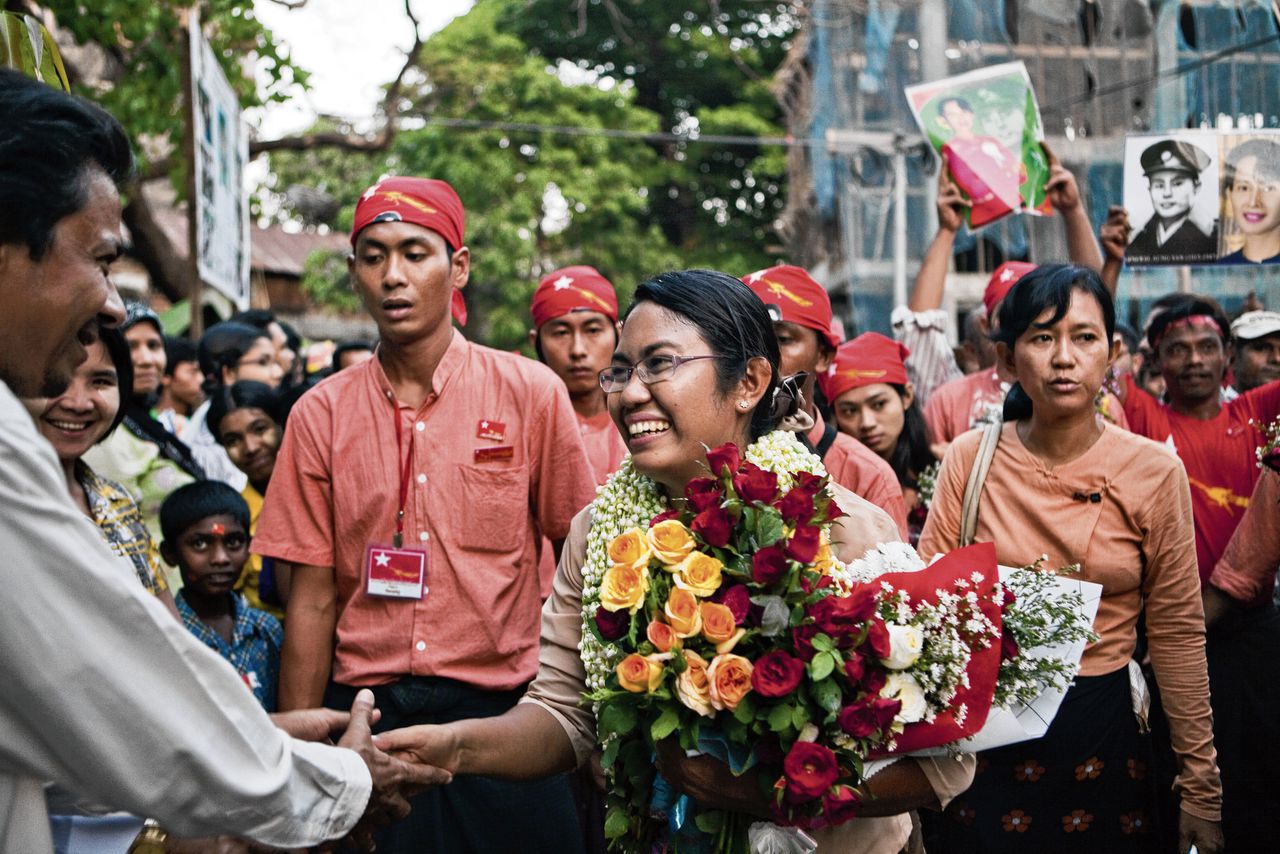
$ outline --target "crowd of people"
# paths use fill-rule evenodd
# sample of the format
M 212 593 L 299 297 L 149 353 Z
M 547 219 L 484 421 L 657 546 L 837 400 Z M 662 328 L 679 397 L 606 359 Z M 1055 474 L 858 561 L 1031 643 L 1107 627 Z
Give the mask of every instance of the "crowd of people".
M 843 516 L 830 538 L 845 561 L 882 542 L 909 541 L 926 559 L 976 541 L 993 542 L 1002 565 L 1071 566 L 1103 588 L 1093 644 L 1045 737 L 955 760 L 906 758 L 866 782 L 857 820 L 813 833 L 822 851 L 1258 851 L 1280 835 L 1280 738 L 1272 726 L 1280 681 L 1280 620 L 1274 600 L 1280 553 L 1280 473 L 1259 464 L 1280 411 L 1280 314 L 1257 306 L 1231 319 L 1211 297 L 1179 292 L 1157 301 L 1138 332 L 1117 321 L 1114 299 L 1129 233 L 1123 208 L 1095 236 L 1074 178 L 1051 153 L 1047 199 L 1065 228 L 1068 258 L 1000 264 L 953 349 L 941 305 L 952 252 L 967 203 L 945 171 L 939 176 L 938 229 L 890 337 L 871 331 L 843 341 L 825 288 L 801 267 L 662 273 L 641 284 L 625 313 L 607 276 L 585 263 L 554 270 L 535 285 L 530 306 L 532 358 L 486 347 L 465 336 L 465 292 L 472 264 L 463 201 L 443 179 L 386 177 L 356 199 L 348 271 L 379 338 L 337 346 L 327 371 L 306 373 L 299 335 L 265 310 L 248 311 L 212 326 L 196 341 L 169 337 L 146 303 L 120 301 L 108 273 L 122 249 L 118 187 L 132 167 L 122 128 L 96 106 L 0 69 L 0 154 L 0 334 L 1 572 L 23 599 L 1 625 L 0 851 L 87 851 L 94 833 L 167 834 L 174 852 L 290 850 L 337 838 L 389 851 L 603 851 L 603 776 L 580 650 L 591 500 L 625 458 L 673 500 L 699 475 L 705 448 L 791 430 L 823 461 Z M 758 783 L 712 758 L 659 748 L 656 763 L 669 784 L 702 803 L 768 818 Z

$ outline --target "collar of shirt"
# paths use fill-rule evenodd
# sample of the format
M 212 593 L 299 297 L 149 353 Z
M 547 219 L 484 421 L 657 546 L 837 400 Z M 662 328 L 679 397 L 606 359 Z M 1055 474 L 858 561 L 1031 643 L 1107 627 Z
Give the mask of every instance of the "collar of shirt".
M 435 402 L 447 389 L 451 381 L 459 372 L 466 360 L 469 351 L 470 343 L 456 329 L 452 331 L 450 342 L 431 377 L 432 392 L 417 411 L 421 412 Z M 396 399 L 398 408 L 408 408 L 400 402 L 382 366 L 379 356 L 376 352 L 374 358 L 368 359 L 359 367 L 365 369 L 372 382 L 376 385 L 384 399 Z M 385 346 L 380 344 L 379 351 Z
M 222 637 L 202 620 L 187 601 L 184 589 L 175 598 L 178 609 L 184 623 L 196 637 L 207 644 L 212 644 L 225 654 L 240 647 L 246 640 L 256 634 L 261 623 L 242 595 L 232 592 L 233 637 L 229 646 Z
M 1188 217 L 1184 215 L 1172 224 L 1166 227 L 1163 222 L 1157 220 L 1157 240 L 1160 245 L 1166 242 L 1187 222 Z

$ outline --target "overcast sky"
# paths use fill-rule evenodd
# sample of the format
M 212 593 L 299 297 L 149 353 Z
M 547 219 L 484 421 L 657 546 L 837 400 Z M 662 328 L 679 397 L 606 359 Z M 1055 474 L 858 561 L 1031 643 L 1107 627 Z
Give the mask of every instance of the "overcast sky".
M 391 80 L 404 62 L 404 52 L 412 45 L 411 27 L 400 0 L 308 0 L 303 8 L 291 10 L 269 0 L 255 0 L 256 15 L 288 46 L 295 63 L 311 72 L 310 93 L 301 93 L 289 104 L 274 106 L 247 116 L 258 127 L 260 136 L 267 138 L 302 130 L 311 124 L 317 113 L 340 115 L 356 120 L 370 117 L 381 98 L 380 88 Z M 411 0 L 424 39 L 473 6 L 473 0 Z

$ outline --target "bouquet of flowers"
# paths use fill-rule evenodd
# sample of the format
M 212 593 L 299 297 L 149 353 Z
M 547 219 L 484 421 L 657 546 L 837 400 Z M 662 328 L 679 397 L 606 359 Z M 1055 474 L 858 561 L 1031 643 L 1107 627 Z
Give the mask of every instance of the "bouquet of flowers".
M 1064 662 L 1027 660 L 1001 668 L 1021 655 L 1007 610 L 1015 600 L 1000 582 L 993 547 L 986 543 L 953 552 L 926 568 L 908 545 L 887 543 L 847 566 L 831 552 L 831 523 L 843 514 L 830 496 L 822 464 L 789 433 L 778 432 L 754 444 L 743 459 L 734 445 L 708 451 L 710 475 L 688 483 L 685 509 L 666 509 L 656 487 L 625 463 L 596 499 L 584 573 L 582 653 L 587 672 L 586 700 L 595 704 L 604 765 L 611 778 L 605 833 L 617 848 L 647 852 L 666 826 L 673 847 L 747 850 L 747 818 L 717 811 L 661 815 L 663 785 L 653 764 L 656 743 L 674 737 L 684 750 L 715 754 L 737 774 L 755 768 L 778 824 L 810 828 L 839 824 L 856 815 L 865 763 L 878 757 L 950 745 L 979 731 L 996 696 L 1012 702 L 1075 673 Z
M 1260 469 L 1269 468 L 1280 473 L 1280 417 L 1266 424 L 1259 424 L 1255 421 L 1250 422 L 1262 432 L 1265 440 L 1256 450 L 1257 465 Z

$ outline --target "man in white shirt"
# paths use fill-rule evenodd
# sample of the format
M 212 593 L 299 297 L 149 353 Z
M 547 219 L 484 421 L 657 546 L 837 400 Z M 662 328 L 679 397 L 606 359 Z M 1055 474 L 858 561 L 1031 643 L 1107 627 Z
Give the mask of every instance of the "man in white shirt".
M 407 809 L 401 791 L 448 780 L 444 771 L 419 772 L 374 749 L 369 732 L 372 696 L 358 697 L 341 748 L 300 741 L 275 726 L 227 663 L 192 637 L 142 590 L 68 498 L 55 456 L 15 397 L 60 395 L 102 324 L 115 326 L 124 318 L 122 301 L 107 275 L 121 249 L 119 184 L 133 167 L 128 140 L 117 122 L 99 108 L 10 71 L 0 68 L 0 253 L 0 508 L 0 585 L 6 606 L 0 636 L 0 853 L 35 854 L 52 850 L 42 786 L 52 781 L 92 802 L 152 817 L 179 836 L 206 836 L 229 833 L 284 847 L 305 847 L 352 833 L 361 817 L 396 818 Z M 311 738 L 322 738 L 335 720 L 307 713 L 280 723 Z

